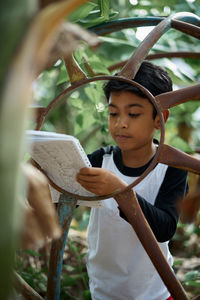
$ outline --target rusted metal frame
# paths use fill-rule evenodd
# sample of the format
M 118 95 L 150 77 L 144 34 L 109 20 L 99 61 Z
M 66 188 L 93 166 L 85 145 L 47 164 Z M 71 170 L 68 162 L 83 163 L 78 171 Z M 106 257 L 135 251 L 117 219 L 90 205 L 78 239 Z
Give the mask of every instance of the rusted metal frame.
M 135 207 L 133 207 L 132 198 L 128 197 L 129 202 L 124 199 L 124 195 L 126 195 L 127 191 L 130 192 L 131 185 L 121 193 L 121 196 L 118 196 L 118 192 L 106 196 L 106 198 L 114 195 L 115 198 L 122 209 L 127 216 L 127 211 L 133 213 L 132 217 L 131 217 L 133 229 L 135 230 L 141 242 L 155 267 L 169 290 L 171 294 L 177 296 L 176 299 L 181 300 L 187 299 L 181 286 L 169 266 L 158 245 L 156 240 L 153 235 L 150 229 L 146 232 L 146 222 L 143 214 L 139 213 L 138 210 L 139 205 L 135 206 L 137 209 L 131 209 Z M 164 141 L 164 120 L 158 105 L 155 101 L 153 96 L 143 87 L 138 84 L 131 81 L 125 78 L 120 78 L 120 80 L 130 82 L 130 84 L 138 86 L 147 96 L 156 108 L 160 117 L 161 123 L 161 139 L 159 148 L 154 159 L 153 163 L 149 169 L 143 174 L 140 180 L 146 176 L 155 165 L 157 163 L 157 159 L 161 150 L 161 147 Z M 105 79 L 119 79 L 119 77 L 104 76 L 98 78 L 85 80 L 84 84 L 93 81 Z M 132 184 L 133 187 L 135 185 L 140 181 L 137 181 Z M 119 198 L 122 199 L 122 204 L 120 203 Z M 152 256 L 151 252 L 157 254 Z M 95 197 L 95 199 L 99 199 L 101 197 Z M 123 209 L 123 205 L 125 205 L 126 209 Z M 149 241 L 151 241 L 151 246 L 149 245 Z M 140 216 L 139 220 L 137 216 Z M 79 196 L 80 199 L 83 198 Z M 142 229 L 142 231 L 137 229 Z M 162 261 L 162 264 L 159 263 Z M 77 86 L 79 85 L 77 82 Z M 105 195 L 103 198 L 105 199 Z M 148 237 L 147 239 L 146 234 Z
M 143 26 L 152 26 L 152 22 L 154 22 L 157 24 L 163 20 L 165 20 L 165 18 L 160 18 L 148 17 L 146 18 L 141 18 L 123 19 L 106 23 L 104 23 L 96 27 L 91 27 L 90 30 L 95 32 L 96 34 L 96 28 L 104 28 L 105 30 L 104 34 L 109 33 L 105 31 L 110 25 L 112 29 L 111 32 L 117 31 L 124 28 L 129 28 L 135 24 L 135 26 L 142 26 L 142 25 L 144 21 L 144 25 Z M 175 20 L 171 20 L 171 27 L 172 25 L 175 29 L 177 25 L 179 31 L 184 25 L 185 31 L 187 28 L 187 33 L 191 35 L 192 35 L 192 33 L 196 32 L 200 35 L 200 28 L 197 27 L 190 24 Z M 37 130 L 43 122 L 45 117 L 45 113 L 44 111 L 44 116 L 42 112 L 39 118 L 38 119 L 37 126 Z M 65 92 L 65 91 L 59 95 L 55 99 L 62 97 L 62 96 Z M 55 98 L 48 106 L 48 110 L 52 103 L 52 105 L 53 105 Z M 197 22 L 198 24 L 198 20 L 194 20 Z
M 39 105 L 31 105 L 30 107 L 29 105 L 29 110 L 31 110 L 31 115 L 35 116 L 35 120 L 37 124 L 42 115 L 45 110 L 45 107 L 43 107 Z
M 184 300 L 188 299 L 180 283 L 177 279 L 174 273 L 168 263 L 150 227 L 145 218 L 138 202 L 137 198 L 135 194 L 132 190 L 130 190 L 119 194 L 114 197 L 118 204 L 120 208 L 123 212 L 136 233 L 141 243 L 152 262 L 170 293 L 174 299 L 179 300 Z
M 23 279 L 22 278 L 18 273 L 14 272 L 14 286 L 19 293 L 21 293 L 26 300 L 45 300 Z
M 63 256 L 66 243 L 69 229 L 73 214 L 77 204 L 77 200 L 67 195 L 61 194 L 58 206 L 59 222 L 62 229 L 62 235 L 59 240 L 52 241 L 50 256 L 48 275 L 47 294 L 47 300 L 60 300 L 60 287 L 61 275 L 63 260 Z
M 98 77 L 86 79 L 76 83 L 72 86 L 68 88 L 51 102 L 44 113 L 43 117 L 45 117 L 54 104 L 61 100 L 61 98 L 74 90 L 80 86 L 87 84 L 87 83 L 99 80 L 104 80 L 119 79 L 130 83 L 139 87 L 147 96 L 156 108 L 156 104 L 158 113 L 169 107 L 165 102 L 167 103 L 166 99 L 162 100 L 165 96 L 172 100 L 175 96 L 180 97 L 179 92 L 180 91 L 176 91 L 168 93 L 162 94 L 160 102 L 159 96 L 155 97 L 155 101 L 153 96 L 143 87 L 125 78 L 121 78 L 117 76 L 98 76 Z M 158 161 L 164 163 L 168 162 L 170 166 L 177 167 L 177 163 L 180 168 L 182 163 L 182 167 L 195 173 L 198 172 L 196 168 L 199 164 L 199 160 L 192 158 L 186 154 L 181 152 L 185 159 L 181 158 L 181 163 L 179 163 L 179 154 L 180 156 L 179 150 L 173 149 L 175 157 L 169 161 L 166 160 L 167 154 L 166 149 L 171 149 L 165 146 L 165 155 L 161 155 L 157 152 L 158 157 Z M 195 86 L 184 89 L 183 96 L 180 98 L 187 97 L 191 97 L 191 90 L 193 93 L 192 95 L 194 100 L 194 98 L 197 93 L 198 95 L 200 90 L 199 85 L 195 85 Z M 137 184 L 149 173 L 152 168 L 151 164 L 144 174 L 130 186 L 133 187 Z M 107 197 L 99 196 L 89 197 L 85 197 L 81 196 L 82 200 L 99 200 L 104 199 Z M 51 184 L 58 190 L 63 193 L 68 192 L 57 186 L 50 180 Z M 160 148 L 164 142 L 164 137 L 160 142 Z M 118 191 L 110 195 L 106 195 L 112 197 L 120 191 Z M 77 197 L 77 195 L 72 194 L 68 193 L 73 197 Z M 38 130 L 42 124 L 40 122 Z M 159 118 L 162 119 L 162 113 Z M 155 159 L 155 164 L 157 162 Z M 79 198 L 81 197 L 78 194 Z
M 122 30 L 123 29 L 131 28 L 136 27 L 155 26 L 159 24 L 161 21 L 165 19 L 165 17 L 135 17 L 131 18 L 125 18 L 103 23 L 89 28 L 87 29 L 99 35 L 105 35 Z
M 171 27 L 171 19 L 170 17 L 160 22 L 154 29 L 153 29 L 136 50 L 130 58 L 126 64 L 118 74 L 127 78 L 134 78 L 138 70 L 141 63 L 146 57 L 149 51 L 155 43 L 162 35 L 165 32 Z M 196 100 L 200 100 L 200 84 L 194 86 L 183 89 L 177 91 L 166 93 L 155 98 L 159 106 L 162 111 L 170 107 L 190 100 L 191 99 Z M 167 162 L 171 165 L 176 166 L 179 160 L 179 166 L 183 168 L 189 169 L 197 174 L 199 171 L 198 166 L 200 163 L 197 159 L 196 163 L 192 158 L 186 157 L 186 154 L 184 154 L 184 159 L 181 159 L 178 150 L 173 152 L 173 156 L 171 158 L 170 163 L 167 159 Z M 166 146 L 165 149 L 164 155 L 160 154 L 158 155 L 162 155 L 162 160 L 161 162 L 165 163 L 163 160 L 167 158 L 173 150 Z M 177 18 L 181 17 L 182 19 L 182 14 L 177 14 L 172 17 Z
M 163 58 L 189 58 L 196 59 L 200 58 L 200 53 L 196 52 L 189 52 L 183 51 L 185 52 L 178 51 L 176 52 L 166 52 L 150 54 L 146 56 L 146 60 L 151 60 Z M 126 64 L 128 60 L 126 60 L 115 64 L 109 67 L 108 68 L 109 71 L 113 71 L 122 67 Z
M 91 27 L 87 29 L 99 35 L 104 35 L 112 33 L 121 30 L 129 28 L 139 27 L 150 26 L 155 26 L 157 25 L 167 17 L 148 17 L 140 18 L 134 17 L 136 18 L 131 18 L 121 19 L 114 21 L 103 23 L 99 25 L 92 27 Z M 195 17 L 197 18 L 191 18 L 187 21 L 194 24 L 189 24 L 179 20 L 172 20 L 171 25 L 171 27 L 180 31 L 186 34 L 188 34 L 194 37 L 199 39 L 200 37 L 200 29 L 195 26 L 200 26 L 200 22 L 198 16 Z
M 84 83 L 82 81 L 81 85 L 85 84 L 92 81 L 106 79 L 117 79 L 117 77 L 113 76 L 113 78 L 109 76 L 100 76 L 99 78 L 89 79 L 85 80 Z M 157 258 L 157 256 L 155 257 L 149 257 L 153 260 L 152 261 L 156 268 L 159 268 L 157 263 L 155 262 L 157 261 L 159 256 Z M 147 239 L 146 235 L 143 235 L 140 237 L 142 245 L 144 243 L 145 245 L 145 240 Z M 165 277 L 163 279 L 166 285 L 167 284 L 168 280 L 165 276 L 167 276 L 167 275 L 168 274 L 164 272 L 166 275 L 163 275 L 162 273 L 158 273 Z M 136 225 L 135 226 L 141 227 L 141 225 L 137 223 L 139 221 L 136 221 Z M 157 103 L 157 108 L 159 113 L 160 113 L 160 109 L 158 104 Z M 129 81 L 128 79 L 124 78 L 123 78 L 120 80 Z M 148 94 L 148 98 L 151 97 L 149 92 L 145 92 Z M 76 89 L 78 87 L 80 83 L 77 83 L 76 85 Z M 174 282 L 173 278 L 172 280 L 171 278 L 170 281 Z M 143 90 L 146 91 L 146 89 L 142 87 Z M 133 84 L 132 81 L 130 81 L 133 85 L 136 84 L 136 83 Z M 173 285 L 175 284 L 176 287 L 177 283 L 174 283 L 173 283 Z M 162 272 L 163 271 L 158 270 L 158 272 Z M 172 288 L 168 286 L 169 290 L 170 289 Z M 70 90 L 71 91 L 75 88 L 74 86 L 72 90 Z M 181 299 L 185 299 L 181 296 L 183 298 L 178 298 Z M 117 195 L 113 196 L 116 197 L 117 197 Z M 130 207 L 127 209 L 130 210 Z M 145 251 L 146 249 L 144 245 Z M 174 293 L 172 290 L 172 294 Z M 156 159 L 155 164 L 157 161 Z M 156 243 L 157 242 L 153 243 L 156 244 Z M 162 121 L 162 116 L 161 119 Z M 159 158 L 159 153 L 158 156 Z M 130 185 L 129 188 L 130 190 Z M 176 289 L 177 291 L 177 286 Z M 69 92 L 69 88 L 68 91 Z M 152 239 L 151 237 L 150 239 Z M 152 247 L 154 247 L 153 245 Z M 164 138 L 163 139 L 164 141 Z M 127 203 L 126 204 L 127 206 Z M 180 291 L 180 288 L 179 289 Z M 171 290 L 170 291 L 171 293 Z
M 147 36 L 140 44 L 124 66 L 119 73 L 119 75 L 127 78 L 132 79 L 134 78 L 142 62 L 146 57 L 148 53 L 153 46 L 168 29 L 170 28 L 171 24 L 171 19 L 170 17 L 166 19 L 165 19 L 158 24 Z
M 179 20 L 172 20 L 171 25 L 171 27 L 181 32 L 189 35 L 195 38 L 200 39 L 200 30 L 199 25 L 200 27 L 200 21 L 196 20 L 198 21 L 194 24 L 190 24 Z
M 175 298 L 178 299 L 186 299 L 182 297 L 184 297 L 184 295 L 183 295 L 181 295 L 181 298 Z M 144 241 L 145 234 L 142 238 L 143 243 Z M 168 27 L 164 27 L 168 24 L 166 24 L 163 28 L 167 28 Z M 172 295 L 176 295 L 174 294 L 172 293 Z M 155 260 L 153 258 L 150 259 L 152 259 Z M 155 262 L 154 260 L 154 264 L 155 264 Z M 137 224 L 138 226 L 138 221 Z M 160 27 L 162 28 L 162 26 Z M 116 77 L 115 79 L 117 79 Z
M 180 284 L 176 278 L 173 272 L 169 266 L 150 228 L 144 216 L 138 203 L 136 197 L 134 200 L 132 192 L 129 188 L 129 190 L 119 194 L 114 197 L 135 231 L 142 244 L 144 248 L 161 277 L 164 283 L 167 287 L 171 294 L 173 295 L 174 299 L 180 300 L 188 299 L 185 298 L 183 290 Z M 53 261 L 55 261 L 55 252 L 52 257 Z M 49 285 L 52 287 L 52 283 L 50 281 Z M 58 298 L 47 298 L 50 299 L 60 299 Z M 54 296 L 55 294 L 55 287 L 54 289 Z M 58 281 L 56 285 L 59 285 Z M 50 297 L 53 297 L 52 293 Z M 59 293 L 57 291 L 57 296 Z M 55 249 L 52 250 L 55 251 Z
M 188 15 L 188 19 L 190 22 L 190 13 L 189 15 L 182 13 L 178 13 L 165 19 L 158 24 L 147 36 L 140 44 L 130 58 L 126 64 L 119 73 L 120 76 L 123 76 L 127 78 L 134 78 L 142 62 L 146 57 L 147 56 L 149 51 L 165 32 L 169 30 L 171 27 L 172 20 L 187 18 Z M 200 28 L 190 24 L 182 22 L 185 27 L 191 27 L 191 26 L 200 31 Z M 197 23 L 200 23 L 199 20 L 200 20 L 197 16 Z
M 180 52 L 168 52 L 156 53 L 148 55 L 147 54 L 146 60 L 150 60 L 164 58 L 177 58 L 175 57 L 182 58 L 189 58 L 196 59 L 200 58 L 200 53 L 196 52 L 185 52 L 187 51 L 182 52 L 178 51 Z M 38 105 L 34 105 L 30 106 L 30 109 L 33 110 L 33 114 L 35 114 L 36 118 L 36 123 L 39 124 L 39 120 L 41 120 L 43 123 L 44 118 L 43 113 L 45 114 L 45 107 L 37 106 Z M 109 67 L 108 68 L 109 71 L 113 71 L 122 67 L 126 64 L 128 60 L 126 60 L 113 65 Z M 67 68 L 69 72 L 69 67 L 67 67 Z M 87 77 L 85 76 L 84 76 L 85 78 Z M 74 82 L 73 79 L 72 82 Z
M 42 118 L 39 122 L 37 126 L 38 131 L 41 127 L 45 117 L 55 104 L 62 99 L 62 97 L 70 93 L 75 90 L 79 87 L 87 84 L 91 82 L 103 80 L 118 80 L 126 82 L 138 88 L 145 94 L 157 111 L 160 118 L 161 126 L 161 133 L 159 146 L 156 154 L 151 164 L 146 170 L 139 178 L 126 188 L 120 191 L 120 192 L 124 191 L 128 190 L 136 185 L 147 176 L 157 163 L 157 159 L 161 150 L 162 150 L 162 146 L 164 142 L 165 129 L 165 125 L 162 113 L 158 103 L 150 92 L 144 87 L 138 83 L 131 80 L 127 78 L 118 76 L 110 76 L 107 75 L 103 76 L 98 76 L 94 78 L 88 78 L 75 83 L 64 91 L 59 95 L 48 105 L 43 113 Z M 51 185 L 56 189 L 64 194 L 68 194 L 73 197 L 84 200 L 100 200 L 109 198 L 114 196 L 119 193 L 119 191 L 117 191 L 111 194 L 102 196 L 98 196 L 88 197 L 70 193 L 67 191 L 57 186 L 47 175 L 44 170 L 42 170 L 40 166 L 35 162 L 35 166 L 39 168 L 48 178 Z

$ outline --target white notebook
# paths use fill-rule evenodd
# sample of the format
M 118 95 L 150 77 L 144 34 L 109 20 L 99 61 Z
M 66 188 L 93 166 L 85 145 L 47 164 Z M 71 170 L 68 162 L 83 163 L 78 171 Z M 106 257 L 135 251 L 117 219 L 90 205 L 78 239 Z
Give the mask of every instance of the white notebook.
M 90 161 L 87 156 L 78 139 L 72 136 L 64 134 L 60 134 L 52 132 L 39 131 L 31 130 L 27 130 L 27 139 L 29 144 L 30 154 L 33 159 L 37 162 L 46 173 L 52 181 L 60 187 L 72 193 L 84 196 L 94 196 L 94 194 L 90 192 L 85 189 L 77 182 L 75 178 L 80 169 L 84 167 L 91 167 Z M 88 201 L 78 200 L 78 204 L 80 205 L 92 207 L 102 207 L 101 201 Z M 53 202 L 58 202 L 60 194 L 57 190 L 50 186 L 50 189 Z

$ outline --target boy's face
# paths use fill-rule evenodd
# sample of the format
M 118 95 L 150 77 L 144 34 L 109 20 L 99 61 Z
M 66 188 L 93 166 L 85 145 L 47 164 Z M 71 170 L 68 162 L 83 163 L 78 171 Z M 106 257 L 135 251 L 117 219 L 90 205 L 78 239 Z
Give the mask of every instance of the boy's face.
M 156 129 L 160 128 L 159 116 L 157 115 L 155 119 L 153 119 L 153 106 L 148 100 L 130 92 L 126 91 L 120 92 L 112 92 L 109 101 L 109 130 L 113 138 L 119 147 L 122 151 L 139 150 L 152 145 L 152 142 L 155 130 Z

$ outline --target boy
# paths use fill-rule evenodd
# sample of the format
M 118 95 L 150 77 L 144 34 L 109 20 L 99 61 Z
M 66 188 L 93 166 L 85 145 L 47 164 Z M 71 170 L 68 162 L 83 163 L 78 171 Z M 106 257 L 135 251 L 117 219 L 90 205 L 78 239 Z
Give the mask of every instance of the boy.
M 88 261 L 87 266 L 90 279 L 90 289 L 93 300 L 163 300 L 170 299 L 169 293 L 151 262 L 132 228 L 120 210 L 115 200 L 111 198 L 103 201 L 104 208 L 98 209 L 92 208 L 88 230 Z M 109 105 L 109 131 L 117 145 L 99 149 L 90 155 L 89 158 L 94 168 L 83 168 L 77 175 L 77 181 L 86 189 L 98 195 L 103 195 L 111 193 L 118 189 L 125 187 L 139 177 L 149 165 L 156 152 L 157 142 L 153 139 L 155 130 L 160 129 L 160 122 L 159 117 L 153 106 L 144 94 L 135 87 L 129 84 L 115 80 L 111 80 L 106 85 L 104 89 Z M 141 208 L 170 265 L 172 265 L 172 257 L 168 248 L 168 242 L 175 232 L 178 220 L 178 213 L 176 207 L 176 201 L 185 194 L 187 186 L 186 180 L 188 172 L 174 168 L 158 163 L 147 177 L 134 187 Z M 149 62 L 144 61 L 136 75 L 134 80 L 149 90 L 154 96 L 172 90 L 172 83 L 167 71 Z M 169 113 L 167 109 L 163 114 L 166 123 Z

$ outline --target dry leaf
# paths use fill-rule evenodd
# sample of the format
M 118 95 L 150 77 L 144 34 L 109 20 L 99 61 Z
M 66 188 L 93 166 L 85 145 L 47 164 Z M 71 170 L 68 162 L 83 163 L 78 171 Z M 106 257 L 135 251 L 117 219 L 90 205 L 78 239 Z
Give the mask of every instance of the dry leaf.
M 61 230 L 58 223 L 58 217 L 55 209 L 51 199 L 48 182 L 46 178 L 39 170 L 34 167 L 27 164 L 23 166 L 23 171 L 25 175 L 28 184 L 27 195 L 28 202 L 30 206 L 25 208 L 25 218 L 23 226 L 22 235 L 22 243 L 23 247 L 28 247 L 35 244 L 35 245 L 42 246 L 46 239 L 46 237 L 52 238 L 54 239 L 59 237 L 61 233 Z
M 97 46 L 100 42 L 97 36 L 96 35 L 85 30 L 79 26 L 78 25 L 67 22 L 65 22 L 60 26 L 59 31 L 54 39 L 54 43 L 48 56 L 47 61 L 43 69 L 47 69 L 51 67 L 55 64 L 58 59 L 68 57 L 76 48 L 81 46 L 83 41 L 87 42 L 89 46 Z

